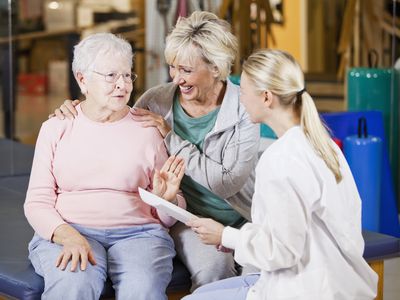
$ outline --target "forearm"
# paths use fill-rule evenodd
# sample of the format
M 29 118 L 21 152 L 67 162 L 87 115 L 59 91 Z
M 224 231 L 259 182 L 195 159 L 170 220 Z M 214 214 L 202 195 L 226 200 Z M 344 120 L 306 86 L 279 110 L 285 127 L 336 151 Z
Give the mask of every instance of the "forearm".
M 176 223 L 176 219 L 166 214 L 161 210 L 158 210 L 157 208 L 157 215 L 161 222 L 164 227 L 168 228 L 175 224 Z M 184 209 L 186 209 L 186 202 L 184 198 L 181 194 L 177 194 L 175 201 L 174 202 L 176 203 L 170 202 Z

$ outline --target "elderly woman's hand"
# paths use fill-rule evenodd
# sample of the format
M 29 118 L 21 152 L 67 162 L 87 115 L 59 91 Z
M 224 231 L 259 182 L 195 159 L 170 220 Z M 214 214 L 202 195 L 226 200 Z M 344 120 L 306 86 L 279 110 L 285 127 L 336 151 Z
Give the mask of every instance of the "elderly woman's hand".
M 175 201 L 177 193 L 178 193 L 181 181 L 185 172 L 184 160 L 181 158 L 173 156 L 170 156 L 163 166 L 160 171 L 156 170 L 155 171 L 153 179 L 153 188 L 152 192 L 157 195 L 169 201 Z
M 56 267 L 60 268 L 61 270 L 65 270 L 70 260 L 71 262 L 70 272 L 74 272 L 80 263 L 80 268 L 82 271 L 86 270 L 88 261 L 94 266 L 96 264 L 95 257 L 90 245 L 85 237 L 84 237 L 76 230 L 71 226 L 67 224 L 63 224 L 55 229 L 52 241 L 58 244 L 63 245 L 63 249 L 57 259 L 56 263 Z
M 74 119 L 75 116 L 77 116 L 77 112 L 75 108 L 80 102 L 80 100 L 65 100 L 63 104 L 58 108 L 55 109 L 54 113 L 50 114 L 47 118 L 51 118 L 55 116 L 59 119 L 62 120 L 66 117 L 69 119 Z
M 165 138 L 167 134 L 171 131 L 170 127 L 163 117 L 148 110 L 136 107 L 131 110 L 135 120 L 139 121 L 143 127 L 156 127 L 159 131 L 161 135 Z
M 197 218 L 199 219 L 194 219 L 187 222 L 186 225 L 190 227 L 194 232 L 198 234 L 199 237 L 204 244 L 213 245 L 220 245 L 222 240 L 222 234 L 224 229 L 223 225 L 217 222 L 212 219 L 206 218 Z

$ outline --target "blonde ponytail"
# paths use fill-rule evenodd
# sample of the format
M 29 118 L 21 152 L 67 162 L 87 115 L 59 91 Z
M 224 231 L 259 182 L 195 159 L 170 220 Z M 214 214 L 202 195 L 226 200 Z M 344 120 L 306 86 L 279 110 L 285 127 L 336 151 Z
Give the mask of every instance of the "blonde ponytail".
M 340 171 L 340 167 L 339 160 L 338 156 L 333 146 L 332 140 L 324 124 L 321 120 L 313 100 L 310 95 L 305 91 L 301 96 L 301 107 L 300 118 L 301 126 L 305 134 L 315 150 L 319 156 L 323 159 L 330 170 L 331 170 L 335 177 L 337 182 L 340 182 L 342 179 L 342 175 Z
M 282 106 L 292 106 L 299 115 L 301 127 L 315 151 L 324 161 L 335 177 L 338 183 L 342 180 L 338 155 L 334 149 L 333 142 L 325 126 L 320 118 L 312 98 L 304 89 L 304 75 L 300 67 L 293 57 L 284 51 L 262 49 L 253 53 L 243 64 L 243 70 L 253 82 L 256 88 L 260 93 L 266 90 L 270 90 L 274 95 L 278 96 Z

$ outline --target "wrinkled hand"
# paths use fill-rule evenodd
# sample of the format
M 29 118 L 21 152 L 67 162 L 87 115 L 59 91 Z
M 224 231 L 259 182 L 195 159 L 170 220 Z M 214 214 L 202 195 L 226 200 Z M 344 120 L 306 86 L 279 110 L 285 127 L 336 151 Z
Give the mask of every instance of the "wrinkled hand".
M 49 115 L 48 118 L 51 118 L 55 116 L 59 119 L 62 120 L 66 117 L 69 119 L 74 119 L 76 115 L 77 117 L 77 112 L 75 108 L 80 102 L 80 100 L 65 100 L 63 104 L 60 107 L 60 108 L 55 109 L 54 113 Z
M 197 233 L 200 239 L 204 244 L 213 245 L 220 245 L 222 240 L 222 234 L 224 229 L 223 225 L 217 222 L 212 219 L 206 218 L 200 218 L 194 219 L 185 224 L 190 227 L 196 233 Z
M 75 271 L 80 263 L 80 268 L 82 271 L 86 270 L 88 261 L 93 265 L 96 265 L 95 257 L 90 245 L 85 237 L 82 236 L 79 232 L 69 225 L 64 224 L 59 226 L 54 233 L 53 241 L 63 246 L 62 250 L 56 261 L 56 267 L 60 268 L 61 270 L 65 270 L 67 266 L 69 261 L 71 261 L 70 271 L 73 272 Z
M 166 136 L 171 130 L 170 126 L 168 124 L 162 116 L 145 109 L 135 107 L 131 110 L 135 120 L 141 122 L 142 127 L 156 127 L 164 139 Z
M 163 166 L 160 171 L 155 169 L 153 180 L 153 188 L 152 192 L 157 195 L 169 201 L 175 201 L 177 193 L 179 189 L 180 183 L 182 179 L 185 172 L 184 160 L 181 158 L 173 156 L 170 156 Z

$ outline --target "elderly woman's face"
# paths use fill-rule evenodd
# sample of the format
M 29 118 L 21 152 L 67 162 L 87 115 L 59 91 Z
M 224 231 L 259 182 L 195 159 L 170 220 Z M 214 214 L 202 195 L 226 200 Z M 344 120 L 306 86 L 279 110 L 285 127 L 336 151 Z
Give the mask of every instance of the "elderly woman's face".
M 86 89 L 86 99 L 100 108 L 115 111 L 123 109 L 129 100 L 133 88 L 133 84 L 131 76 L 131 65 L 129 61 L 119 56 L 105 55 L 97 58 L 94 69 L 89 71 L 88 75 L 85 79 L 83 84 Z
M 196 55 L 196 56 L 189 60 L 175 62 L 169 66 L 170 75 L 176 85 L 178 85 L 182 98 L 188 101 L 193 100 L 202 100 L 207 98 L 210 92 L 212 92 L 215 85 L 218 81 L 218 74 L 206 63 L 200 58 L 202 57 Z

